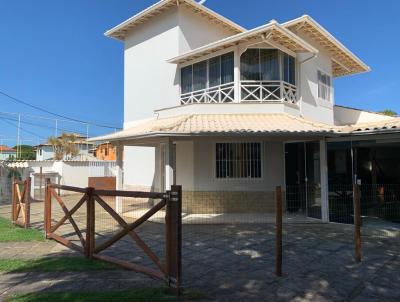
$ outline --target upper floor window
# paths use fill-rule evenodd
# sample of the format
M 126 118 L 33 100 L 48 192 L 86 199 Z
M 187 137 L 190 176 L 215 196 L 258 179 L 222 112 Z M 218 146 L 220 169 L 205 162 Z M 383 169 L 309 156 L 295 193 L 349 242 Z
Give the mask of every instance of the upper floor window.
M 281 52 L 276 49 L 248 49 L 241 55 L 241 81 L 277 81 L 282 80 L 288 83 L 295 85 L 295 58 L 287 54 Z
M 283 80 L 293 85 L 295 85 L 295 58 L 285 53 L 283 56 Z
M 252 80 L 258 81 L 279 80 L 279 61 L 278 50 L 274 49 L 249 49 L 243 53 L 241 57 L 241 80 L 247 81 Z
M 181 68 L 181 93 L 183 94 L 225 84 L 232 83 L 234 79 L 234 56 L 233 51 L 229 53 L 206 60 Z
M 331 96 L 330 98 L 331 92 L 331 77 L 327 74 L 321 71 L 318 71 L 318 98 L 329 102 L 331 101 Z

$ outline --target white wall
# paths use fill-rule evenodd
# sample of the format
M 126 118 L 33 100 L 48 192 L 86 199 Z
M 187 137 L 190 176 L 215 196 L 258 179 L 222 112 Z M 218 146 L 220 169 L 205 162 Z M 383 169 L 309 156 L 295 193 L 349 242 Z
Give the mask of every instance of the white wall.
M 153 188 L 156 184 L 155 174 L 156 164 L 156 147 L 138 147 L 124 146 L 124 185 L 126 188 L 137 189 L 149 189 Z
M 227 37 L 235 34 L 233 31 L 215 23 L 210 22 L 209 20 L 194 12 L 186 6 L 181 6 L 179 9 L 179 32 L 180 36 L 179 45 L 179 49 L 181 54 L 191 50 L 210 43 Z
M 274 191 L 277 185 L 284 185 L 284 158 L 283 143 L 279 142 L 263 142 L 263 162 L 262 179 L 252 179 L 238 180 L 226 179 L 224 180 L 215 178 L 215 142 L 220 142 L 221 140 L 217 141 L 211 140 L 202 140 L 188 143 L 177 142 L 177 184 L 182 184 L 185 190 L 206 191 Z M 222 140 L 226 142 L 230 141 Z
M 331 102 L 329 103 L 318 99 L 318 69 L 331 76 L 331 80 L 333 81 L 331 63 L 331 57 L 327 52 L 322 49 L 320 45 L 316 43 L 305 35 L 301 34 L 298 35 L 320 51 L 317 56 L 311 60 L 302 64 L 298 64 L 300 81 L 299 80 L 300 92 L 300 106 L 302 115 L 307 118 L 329 124 L 333 125 L 334 123 L 333 111 L 334 99 L 333 86 L 331 90 Z M 310 54 L 298 54 L 298 60 L 302 61 L 310 57 Z
M 338 106 L 334 106 L 334 117 L 336 125 L 345 125 L 359 123 L 385 121 L 393 119 L 392 117 L 377 113 L 364 111 L 356 109 Z

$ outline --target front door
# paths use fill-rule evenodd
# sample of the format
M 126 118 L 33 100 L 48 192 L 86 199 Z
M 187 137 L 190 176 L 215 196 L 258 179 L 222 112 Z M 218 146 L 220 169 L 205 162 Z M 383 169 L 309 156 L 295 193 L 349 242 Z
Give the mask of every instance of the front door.
M 321 219 L 321 188 L 320 165 L 320 150 L 319 141 L 314 142 L 307 142 L 285 143 L 285 150 L 286 194 L 286 205 L 288 213 L 295 213 L 303 214 L 306 216 Z

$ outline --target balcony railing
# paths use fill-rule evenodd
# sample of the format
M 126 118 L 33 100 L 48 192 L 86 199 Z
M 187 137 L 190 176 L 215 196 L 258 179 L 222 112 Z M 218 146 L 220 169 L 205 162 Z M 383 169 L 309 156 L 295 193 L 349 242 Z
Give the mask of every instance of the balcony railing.
M 284 81 L 241 81 L 241 101 L 245 102 L 254 101 L 262 102 L 277 101 L 282 101 L 295 104 L 297 100 L 296 90 L 297 90 L 296 86 L 291 84 Z
M 181 95 L 181 104 L 186 105 L 184 104 L 207 103 L 229 103 L 234 101 L 234 82 L 199 90 L 187 93 Z
M 268 102 L 281 101 L 294 104 L 297 102 L 296 86 L 284 81 L 241 81 L 240 90 L 241 94 L 240 99 L 241 102 Z M 234 82 L 186 93 L 181 95 L 181 105 L 201 103 L 231 103 L 235 101 L 234 90 Z

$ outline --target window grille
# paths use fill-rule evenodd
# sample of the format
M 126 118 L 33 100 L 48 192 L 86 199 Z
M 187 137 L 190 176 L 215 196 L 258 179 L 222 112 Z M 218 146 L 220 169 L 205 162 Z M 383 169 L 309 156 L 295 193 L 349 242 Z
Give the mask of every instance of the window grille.
M 216 178 L 222 179 L 227 178 L 262 178 L 261 143 L 253 142 L 246 142 L 244 143 L 216 143 Z

